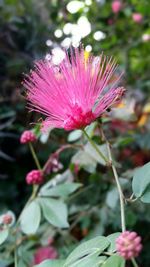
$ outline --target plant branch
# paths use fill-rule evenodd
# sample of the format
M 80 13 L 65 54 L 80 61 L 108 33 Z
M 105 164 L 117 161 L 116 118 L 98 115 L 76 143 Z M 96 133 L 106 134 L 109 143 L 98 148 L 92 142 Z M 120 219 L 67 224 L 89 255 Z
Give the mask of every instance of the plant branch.
M 29 146 L 30 150 L 36 165 L 39 170 L 41 170 L 42 169 L 40 165 L 39 161 L 36 155 L 35 151 L 31 142 L 30 141 Z
M 14 267 L 17 267 L 18 266 L 17 261 L 17 246 L 15 246 L 14 253 Z
M 57 149 L 54 153 L 50 155 L 43 168 L 43 172 L 44 174 L 46 170 L 50 163 L 51 163 L 52 157 L 57 156 L 55 157 L 59 156 L 60 153 L 67 149 L 73 148 L 74 149 L 80 148 L 83 149 L 83 146 L 81 145 L 71 144 L 68 144 L 64 145 Z
M 120 202 L 121 216 L 121 222 L 122 232 L 124 232 L 126 230 L 125 217 L 124 199 L 124 197 L 120 183 L 117 171 L 115 166 L 113 160 L 111 152 L 110 144 L 106 138 L 104 134 L 104 132 L 102 132 L 104 140 L 105 140 L 108 152 L 109 159 L 111 163 L 111 166 L 114 176 L 117 186 L 119 195 Z

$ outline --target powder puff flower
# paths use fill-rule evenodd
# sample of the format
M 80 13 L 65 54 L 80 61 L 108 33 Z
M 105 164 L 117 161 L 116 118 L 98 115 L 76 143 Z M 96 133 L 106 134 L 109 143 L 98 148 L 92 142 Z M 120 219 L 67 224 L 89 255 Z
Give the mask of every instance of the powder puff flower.
M 113 13 L 117 14 L 121 9 L 122 7 L 122 3 L 118 0 L 114 0 L 112 3 L 112 9 Z
M 27 89 L 27 98 L 32 109 L 43 114 L 47 117 L 43 123 L 44 131 L 50 127 L 63 128 L 66 130 L 82 129 L 98 118 L 110 107 L 119 101 L 124 91 L 124 87 L 118 87 L 118 82 L 122 74 L 118 75 L 116 73 L 117 67 L 116 63 L 112 58 L 108 58 L 102 54 L 100 57 L 89 56 L 89 58 L 85 58 L 84 52 L 83 48 L 70 49 L 70 54 L 66 52 L 66 56 L 59 66 L 54 65 L 52 62 L 46 61 L 40 61 L 35 64 L 35 69 L 28 75 L 24 81 L 24 85 Z
M 125 231 L 118 237 L 116 241 L 116 245 L 117 251 L 119 255 L 126 259 L 130 259 L 134 257 L 137 257 L 142 249 L 141 238 L 142 237 L 138 236 L 136 232 L 133 232 Z

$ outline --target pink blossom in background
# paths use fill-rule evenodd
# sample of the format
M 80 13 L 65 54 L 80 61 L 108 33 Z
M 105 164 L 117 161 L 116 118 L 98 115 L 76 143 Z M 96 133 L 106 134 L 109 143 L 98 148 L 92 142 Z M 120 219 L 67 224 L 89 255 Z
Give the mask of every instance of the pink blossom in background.
M 126 259 L 130 259 L 134 257 L 137 257 L 142 249 L 141 238 L 142 237 L 138 236 L 136 232 L 132 232 L 126 231 L 122 233 L 121 233 L 119 237 L 117 238 L 116 243 L 116 248 L 119 255 Z
M 50 259 L 56 259 L 58 256 L 58 254 L 55 248 L 51 246 L 47 247 L 41 247 L 37 249 L 34 255 L 34 264 L 38 264 L 45 260 Z
M 117 14 L 121 9 L 122 7 L 122 3 L 118 0 L 114 0 L 112 3 L 112 9 L 113 13 Z
M 143 19 L 143 18 L 142 14 L 138 13 L 133 13 L 132 17 L 133 21 L 137 23 L 141 23 Z
M 111 59 L 101 54 L 99 57 L 89 56 L 87 60 L 85 56 L 84 49 L 70 49 L 70 56 L 66 51 L 66 56 L 59 66 L 54 65 L 52 62 L 43 60 L 36 62 L 34 70 L 27 77 L 24 81 L 24 85 L 27 89 L 27 98 L 33 111 L 36 111 L 45 115 L 46 119 L 43 123 L 43 128 L 45 130 L 52 126 L 58 128 L 63 128 L 66 130 L 81 129 L 88 125 L 99 117 L 110 107 L 118 102 L 125 91 L 123 87 L 118 87 L 118 83 L 122 74 L 116 75 L 117 66 L 115 61 L 111 56 Z

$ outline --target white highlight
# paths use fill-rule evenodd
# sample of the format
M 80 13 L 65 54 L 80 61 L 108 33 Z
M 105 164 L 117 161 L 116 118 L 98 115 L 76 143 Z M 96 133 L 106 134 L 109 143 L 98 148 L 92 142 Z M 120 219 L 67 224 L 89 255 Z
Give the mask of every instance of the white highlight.
M 53 64 L 58 65 L 60 64 L 65 57 L 65 52 L 59 47 L 57 47 L 53 49 L 52 52 L 52 60 Z
M 68 37 L 64 39 L 61 43 L 62 46 L 66 48 L 68 48 L 71 44 L 71 38 Z
M 63 28 L 63 30 L 64 34 L 69 35 L 67 34 L 71 34 L 72 28 L 72 24 L 70 23 L 66 23 Z
M 85 0 L 85 4 L 89 6 L 92 4 L 92 0 Z
M 87 45 L 85 48 L 85 49 L 87 52 L 91 52 L 92 50 L 92 46 L 91 45 Z
M 68 3 L 67 6 L 67 10 L 72 14 L 73 14 L 77 13 L 80 9 L 84 7 L 84 3 L 80 1 L 72 1 Z
M 80 34 L 82 38 L 83 38 L 88 35 L 90 34 L 91 30 L 91 25 L 87 18 L 85 16 L 81 16 L 78 20 L 77 22 L 78 26 L 78 34 Z
M 97 31 L 93 34 L 93 38 L 97 41 L 98 41 L 102 40 L 106 38 L 106 34 L 101 31 Z
M 47 47 L 48 46 L 52 46 L 53 43 L 49 38 L 46 42 Z
M 55 30 L 54 34 L 56 38 L 61 38 L 63 34 L 62 30 L 60 29 L 56 29 L 58 30 Z

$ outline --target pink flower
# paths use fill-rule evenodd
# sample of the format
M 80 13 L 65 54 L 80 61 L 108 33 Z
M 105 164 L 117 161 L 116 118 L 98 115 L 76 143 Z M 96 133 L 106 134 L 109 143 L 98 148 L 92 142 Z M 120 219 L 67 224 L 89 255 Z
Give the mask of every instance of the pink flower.
M 122 3 L 118 0 L 114 0 L 112 3 L 112 9 L 113 13 L 117 13 L 116 14 L 120 12 L 118 11 L 120 11 L 122 7 Z
M 35 135 L 32 131 L 28 130 L 27 130 L 23 132 L 20 138 L 20 143 L 25 144 L 27 143 L 36 141 L 36 139 L 37 139 Z
M 31 171 L 27 174 L 26 179 L 27 184 L 39 184 L 43 183 L 44 179 L 44 177 L 42 171 L 38 170 L 33 170 Z
M 71 49 L 70 56 L 66 52 L 66 56 L 59 66 L 54 65 L 50 62 L 44 60 L 36 63 L 35 68 L 27 78 L 25 79 L 24 84 L 27 89 L 27 98 L 33 110 L 37 111 L 43 114 L 47 117 L 43 124 L 44 130 L 52 126 L 58 128 L 63 128 L 66 130 L 81 129 L 97 119 L 109 107 L 117 103 L 120 99 L 124 91 L 124 87 L 118 87 L 117 84 L 122 74 L 118 76 L 114 75 L 117 68 L 116 62 L 112 58 L 108 58 L 102 55 L 99 57 L 95 57 L 91 56 L 87 59 L 84 54 L 84 50 L 76 48 L 75 50 Z
M 34 255 L 34 264 L 38 264 L 47 259 L 56 259 L 58 256 L 58 254 L 55 248 L 51 246 L 47 247 L 41 247 L 38 249 L 36 251 Z
M 137 23 L 141 23 L 143 19 L 143 18 L 142 14 L 138 13 L 134 13 L 132 16 L 133 21 Z
M 117 251 L 119 255 L 126 259 L 130 259 L 134 257 L 137 257 L 142 249 L 141 239 L 140 235 L 139 237 L 136 232 L 133 232 L 125 231 L 118 237 L 116 241 L 116 245 Z

